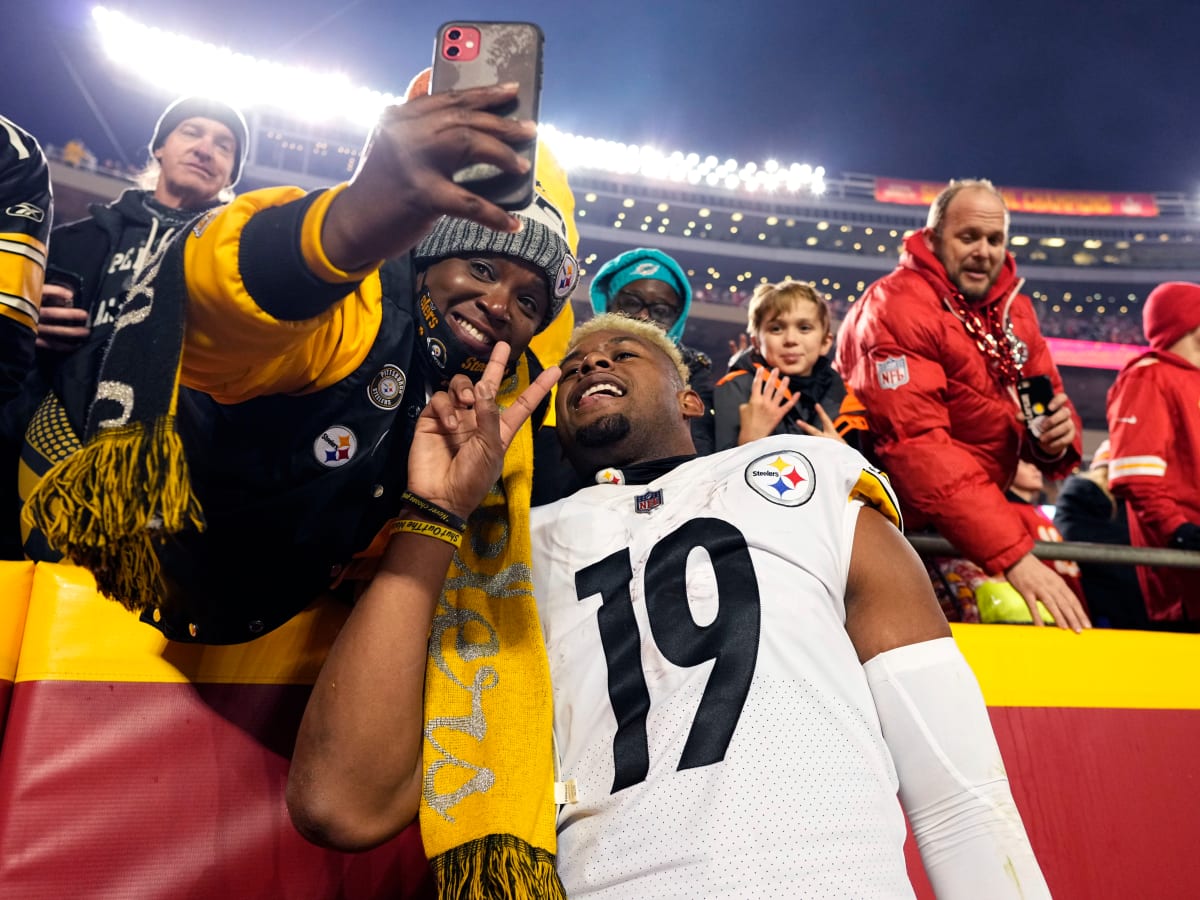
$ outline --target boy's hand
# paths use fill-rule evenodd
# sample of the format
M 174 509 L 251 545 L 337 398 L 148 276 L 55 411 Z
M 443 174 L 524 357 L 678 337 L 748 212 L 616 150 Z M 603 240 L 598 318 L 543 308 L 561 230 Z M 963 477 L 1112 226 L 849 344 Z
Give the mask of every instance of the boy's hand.
M 770 435 L 786 415 L 799 401 L 801 394 L 797 392 L 790 394 L 776 366 L 768 372 L 763 366 L 757 370 L 751 385 L 748 401 L 739 406 L 740 429 L 738 439 L 739 445 Z
M 832 420 L 818 402 L 815 406 L 817 414 L 822 424 L 821 429 L 799 419 L 797 423 L 805 433 L 814 436 L 822 436 L 846 443 L 844 439 L 837 431 Z

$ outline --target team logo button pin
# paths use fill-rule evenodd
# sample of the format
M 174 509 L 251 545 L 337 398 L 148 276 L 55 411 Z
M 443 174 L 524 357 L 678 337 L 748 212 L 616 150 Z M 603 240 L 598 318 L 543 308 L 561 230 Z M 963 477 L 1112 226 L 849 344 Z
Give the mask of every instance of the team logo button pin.
M 357 450 L 358 441 L 354 432 L 342 425 L 332 425 L 325 429 L 314 442 L 313 449 L 314 455 L 318 463 L 327 468 L 336 468 L 346 464 L 352 459 Z
M 403 397 L 406 384 L 406 375 L 399 367 L 392 364 L 385 364 L 367 387 L 368 399 L 377 408 L 390 411 L 399 405 Z

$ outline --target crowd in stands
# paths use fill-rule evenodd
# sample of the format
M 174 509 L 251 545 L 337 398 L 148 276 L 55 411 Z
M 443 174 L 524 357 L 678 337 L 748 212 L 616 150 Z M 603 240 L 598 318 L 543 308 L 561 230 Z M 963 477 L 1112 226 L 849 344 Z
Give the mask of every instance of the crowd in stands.
M 1138 345 L 1145 344 L 1141 322 L 1141 304 L 1131 303 L 1126 313 L 1111 311 L 1099 316 L 1090 309 L 1081 314 L 1069 309 L 1054 311 L 1052 303 L 1037 302 L 1035 308 L 1044 336 L 1064 339 Z M 739 287 L 734 288 L 714 289 L 694 288 L 694 298 L 701 302 L 720 305 L 746 307 L 751 301 L 755 289 Z M 836 322 L 842 321 L 848 314 L 853 305 L 843 294 L 827 293 L 825 297 Z
M 1102 317 L 1070 313 L 1055 313 L 1048 311 L 1042 303 L 1039 307 L 1039 318 L 1045 336 L 1072 340 L 1093 341 L 1135 345 L 1145 345 L 1145 340 L 1142 329 L 1140 306 L 1123 315 L 1111 314 Z

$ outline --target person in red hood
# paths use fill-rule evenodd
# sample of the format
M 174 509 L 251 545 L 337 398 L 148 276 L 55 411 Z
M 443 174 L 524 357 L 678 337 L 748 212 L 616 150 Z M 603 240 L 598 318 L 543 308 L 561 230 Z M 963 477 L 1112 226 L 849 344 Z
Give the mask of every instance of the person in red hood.
M 1131 544 L 1138 547 L 1169 547 L 1200 551 L 1200 407 L 1200 284 L 1170 281 L 1154 288 L 1143 307 L 1143 329 L 1151 349 L 1126 363 L 1107 396 L 1107 417 L 1111 435 L 1112 457 L 1109 464 L 1109 484 L 1114 494 L 1128 500 Z M 1185 631 L 1200 631 L 1200 572 L 1195 569 L 1138 567 L 1137 571 L 1150 621 L 1161 628 Z
M 1002 196 L 988 180 L 953 180 L 932 203 L 925 228 L 907 238 L 898 268 L 871 285 L 845 318 L 838 344 L 837 369 L 866 409 L 873 436 L 873 454 L 895 483 L 911 530 L 931 526 L 984 571 L 1001 572 L 1023 596 L 1037 625 L 1036 602 L 1042 600 L 1059 626 L 1078 631 L 1091 625 L 1078 597 L 1057 573 L 1033 556 L 1033 538 L 1005 496 L 1020 460 L 1032 461 L 1051 479 L 1063 478 L 1080 464 L 1082 423 L 1066 395 L 1028 297 L 1022 294 L 1014 258 L 1006 251 L 1009 217 Z M 1026 423 L 1015 387 L 1021 379 L 1047 375 L 1055 391 L 1046 414 Z

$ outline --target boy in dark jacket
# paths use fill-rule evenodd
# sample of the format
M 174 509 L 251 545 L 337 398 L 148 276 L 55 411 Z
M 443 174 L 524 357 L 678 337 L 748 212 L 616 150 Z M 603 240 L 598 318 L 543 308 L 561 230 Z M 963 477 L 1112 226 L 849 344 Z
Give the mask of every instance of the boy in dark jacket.
M 834 340 L 830 310 L 825 300 L 808 284 L 787 280 L 774 284 L 762 284 L 755 290 L 748 308 L 748 328 L 752 345 L 730 362 L 730 371 L 719 381 L 714 393 L 716 450 L 724 450 L 772 434 L 800 434 L 823 435 L 844 440 L 851 429 L 851 418 L 839 414 L 848 392 L 828 356 Z

